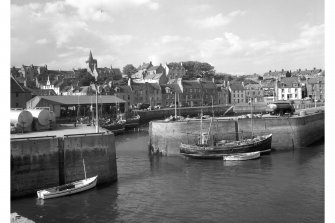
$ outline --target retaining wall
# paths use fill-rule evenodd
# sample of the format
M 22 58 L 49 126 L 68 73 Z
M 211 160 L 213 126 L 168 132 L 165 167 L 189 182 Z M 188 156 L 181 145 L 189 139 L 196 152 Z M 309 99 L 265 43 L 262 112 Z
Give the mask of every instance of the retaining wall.
M 317 113 L 304 116 L 268 118 L 253 119 L 253 131 L 256 135 L 273 133 L 272 148 L 276 150 L 293 149 L 307 146 L 323 138 L 324 136 L 324 112 Z M 163 121 L 152 121 L 149 125 L 149 147 L 152 152 L 168 155 L 179 154 L 179 146 L 181 142 L 186 143 L 195 143 L 200 131 L 200 121 L 190 120 L 192 121 L 165 122 Z M 217 120 L 213 121 L 211 129 L 217 139 L 235 139 L 239 136 L 243 136 L 247 137 L 251 135 L 251 119 L 240 119 L 232 120 Z M 210 120 L 203 120 L 203 131 L 209 130 Z
M 115 150 L 115 139 L 113 134 L 109 133 L 100 134 L 72 135 L 62 137 L 13 139 L 11 141 L 11 197 L 17 197 L 34 194 L 38 190 L 56 186 L 74 181 L 79 180 L 84 178 L 83 159 L 85 160 L 85 164 L 87 177 L 99 175 L 97 184 L 117 181 L 116 155 Z

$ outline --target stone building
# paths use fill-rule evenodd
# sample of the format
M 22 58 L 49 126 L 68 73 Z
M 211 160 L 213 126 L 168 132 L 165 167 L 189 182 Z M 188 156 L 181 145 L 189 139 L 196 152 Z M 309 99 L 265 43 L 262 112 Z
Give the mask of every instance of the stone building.
M 32 97 L 32 93 L 27 88 L 23 86 L 11 75 L 11 79 L 10 90 L 11 99 L 10 104 L 11 102 L 11 108 L 20 108 L 25 109 L 26 107 L 26 102 L 30 100 Z
M 248 84 L 244 86 L 245 90 L 245 97 L 246 101 L 244 102 L 252 102 L 250 101 L 257 102 L 263 102 L 264 100 L 263 88 L 262 87 L 260 84 Z
M 300 82 L 298 77 L 287 77 L 283 78 L 280 78 L 277 82 L 277 86 L 276 84 L 277 90 L 277 96 L 278 100 L 289 100 L 302 99 L 302 87 L 301 82 Z
M 164 67 L 166 71 L 166 75 L 168 79 L 184 78 L 182 77 L 184 77 L 186 73 L 186 69 L 183 67 L 182 63 L 174 65 L 170 65 L 170 66 L 166 63 Z
M 306 81 L 307 97 L 319 101 L 325 101 L 325 88 L 324 77 L 322 76 L 318 76 L 320 77 L 311 78 L 307 78 Z
M 245 93 L 244 83 L 243 82 L 239 82 L 235 81 L 237 82 L 228 82 L 228 86 L 230 97 L 230 102 L 228 103 L 235 104 L 240 103 L 244 103 L 246 102 Z

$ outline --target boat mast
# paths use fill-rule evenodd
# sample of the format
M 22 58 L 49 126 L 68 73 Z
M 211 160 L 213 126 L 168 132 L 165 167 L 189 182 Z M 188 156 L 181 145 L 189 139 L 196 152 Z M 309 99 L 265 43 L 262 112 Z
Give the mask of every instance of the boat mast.
M 200 116 L 201 120 L 200 125 L 201 123 L 200 128 L 200 142 L 202 142 L 202 132 L 203 124 L 202 120 L 203 116 L 203 106 L 202 108 L 203 104 L 203 99 L 202 97 L 201 111 L 201 118 Z
M 175 91 L 175 119 L 177 119 L 177 112 L 176 99 L 176 89 Z
M 253 138 L 253 100 L 251 97 L 251 138 Z
M 96 85 L 96 133 L 99 133 L 99 127 L 98 112 L 98 90 L 99 86 Z
M 214 113 L 213 102 L 213 96 L 211 96 L 212 102 L 212 117 L 214 117 Z
M 83 161 L 83 165 L 84 169 L 85 179 L 85 181 L 87 177 L 86 176 L 86 172 L 84 158 Z

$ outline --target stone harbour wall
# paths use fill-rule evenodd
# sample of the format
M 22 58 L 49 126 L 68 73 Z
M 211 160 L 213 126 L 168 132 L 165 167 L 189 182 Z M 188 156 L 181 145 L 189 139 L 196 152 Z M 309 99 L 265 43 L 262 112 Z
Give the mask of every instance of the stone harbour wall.
M 323 138 L 324 136 L 324 112 L 313 113 L 305 116 L 282 117 L 268 118 L 261 118 L 253 119 L 253 131 L 256 135 L 273 133 L 272 148 L 276 150 L 294 149 L 307 146 Z M 190 120 L 188 121 L 178 121 L 174 122 L 154 121 L 150 122 L 149 127 L 149 150 L 155 153 L 160 153 L 164 155 L 174 155 L 179 154 L 179 146 L 181 142 L 186 143 L 195 143 L 196 139 L 200 132 L 200 120 Z M 211 131 L 217 138 L 228 139 L 235 139 L 240 136 L 244 136 L 247 137 L 251 135 L 251 119 L 237 119 L 225 120 L 221 119 L 212 121 Z M 208 131 L 211 120 L 209 119 L 203 121 L 203 131 Z
M 78 180 L 84 179 L 83 158 L 85 162 L 87 177 L 98 175 L 98 184 L 113 182 L 117 180 L 116 154 L 115 151 L 115 138 L 113 133 L 101 133 L 99 134 L 67 135 L 63 137 L 26 138 L 11 140 L 11 198 L 34 194 L 38 190 L 56 186 Z

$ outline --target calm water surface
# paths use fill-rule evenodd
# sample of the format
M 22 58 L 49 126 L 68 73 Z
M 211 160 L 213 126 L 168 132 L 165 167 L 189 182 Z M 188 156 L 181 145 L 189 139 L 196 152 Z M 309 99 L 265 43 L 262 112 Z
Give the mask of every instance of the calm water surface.
M 310 147 L 294 151 L 278 152 L 263 156 L 257 160 L 234 162 L 224 162 L 220 160 L 194 160 L 177 156 L 173 157 L 149 157 L 147 147 L 148 133 L 130 133 L 116 137 L 118 177 L 118 182 L 111 185 L 101 186 L 83 193 L 58 199 L 40 201 L 33 197 L 24 198 L 11 201 L 11 212 L 15 212 L 37 222 L 234 222 L 238 223 L 243 222 L 324 222 L 324 142 L 319 143 Z

